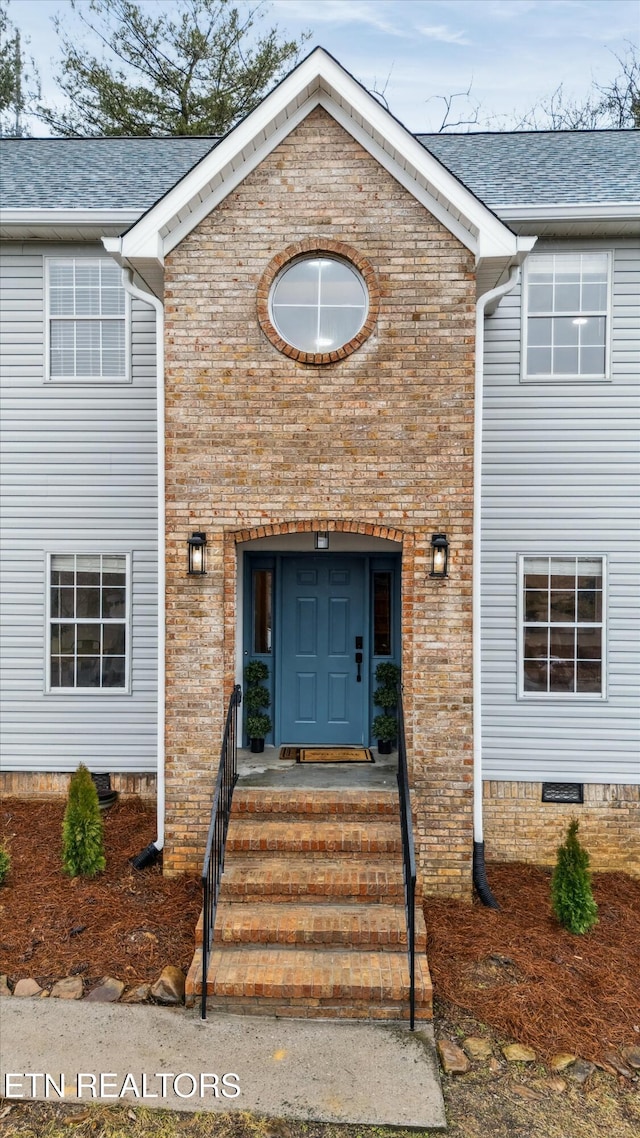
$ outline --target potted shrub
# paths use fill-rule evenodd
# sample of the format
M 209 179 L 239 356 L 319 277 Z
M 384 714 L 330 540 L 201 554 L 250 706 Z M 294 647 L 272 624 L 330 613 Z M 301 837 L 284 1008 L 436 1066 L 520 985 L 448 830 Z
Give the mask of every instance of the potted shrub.
M 253 660 L 245 667 L 245 676 L 246 686 L 244 696 L 244 704 L 247 711 L 246 727 L 250 742 L 250 749 L 252 753 L 261 753 L 264 749 L 264 743 L 265 737 L 272 728 L 272 723 L 269 715 L 265 713 L 264 709 L 270 706 L 270 693 L 263 683 L 268 679 L 269 669 L 265 662 Z
M 397 737 L 397 719 L 394 713 L 398 703 L 398 687 L 400 679 L 400 667 L 390 662 L 382 662 L 376 667 L 375 678 L 378 685 L 374 693 L 373 699 L 376 706 L 382 708 L 382 713 L 376 716 L 372 725 L 373 734 L 377 738 L 379 754 L 391 754 L 393 744 Z
M 381 714 L 374 718 L 372 726 L 373 732 L 377 739 L 378 751 L 381 754 L 390 754 L 393 748 L 393 744 L 397 735 L 397 720 L 395 716 L 386 714 Z

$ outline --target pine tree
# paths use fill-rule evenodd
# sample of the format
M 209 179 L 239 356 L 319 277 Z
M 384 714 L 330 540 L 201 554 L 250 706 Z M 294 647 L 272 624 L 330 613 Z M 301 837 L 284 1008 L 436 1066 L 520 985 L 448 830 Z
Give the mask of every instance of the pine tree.
M 294 66 L 306 34 L 299 41 L 283 38 L 277 27 L 262 27 L 262 4 L 239 8 L 230 0 L 175 0 L 170 4 L 154 5 L 128 0 L 71 0 L 71 7 L 92 36 L 87 44 L 66 29 L 63 15 L 53 21 L 60 38 L 63 57 L 57 84 L 67 103 L 62 107 L 39 106 L 38 115 L 56 134 L 76 136 L 114 136 L 221 135 L 259 104 L 266 92 Z
M 566 840 L 558 849 L 556 866 L 553 874 L 551 886 L 552 908 L 562 926 L 575 934 L 583 934 L 591 929 L 597 922 L 597 906 L 593 898 L 589 865 L 589 855 L 581 845 L 577 837 L 579 822 L 574 818 L 569 825 Z
M 87 768 L 81 763 L 71 780 L 63 825 L 63 869 L 71 876 L 81 876 L 92 877 L 104 870 L 106 864 L 103 845 L 103 824 L 99 806 L 97 791 Z

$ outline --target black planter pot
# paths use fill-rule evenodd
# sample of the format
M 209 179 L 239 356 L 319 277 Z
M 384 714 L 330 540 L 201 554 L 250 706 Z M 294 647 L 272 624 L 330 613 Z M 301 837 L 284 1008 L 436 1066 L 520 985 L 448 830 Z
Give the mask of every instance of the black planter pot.
M 264 738 L 250 738 L 250 753 L 262 753 L 264 750 Z
M 378 750 L 379 754 L 391 754 L 393 749 L 393 745 L 391 740 L 382 740 L 378 739 Z

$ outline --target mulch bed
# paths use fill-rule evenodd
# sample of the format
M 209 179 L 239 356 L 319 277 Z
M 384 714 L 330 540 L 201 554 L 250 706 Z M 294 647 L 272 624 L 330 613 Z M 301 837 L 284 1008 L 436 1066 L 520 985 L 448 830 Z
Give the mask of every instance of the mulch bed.
M 599 922 L 590 933 L 576 937 L 561 928 L 552 913 L 550 903 L 550 870 L 519 863 L 488 866 L 488 880 L 502 911 L 496 912 L 476 903 L 471 907 L 452 901 L 429 899 L 425 904 L 428 940 L 427 954 L 437 994 L 486 1023 L 506 1038 L 527 1044 L 546 1059 L 560 1050 L 598 1062 L 606 1051 L 640 1042 L 640 881 L 620 873 L 598 874 L 593 877 L 594 896 L 599 908 Z
M 30 802 L 6 798 L 0 802 L 0 840 L 7 839 L 13 865 L 0 894 L 0 973 L 6 973 L 12 981 L 32 976 L 43 986 L 69 974 L 81 974 L 87 990 L 109 974 L 130 985 L 154 981 L 168 963 L 187 969 L 193 956 L 195 927 L 201 906 L 200 881 L 193 878 L 164 879 L 159 863 L 142 871 L 134 871 L 128 862 L 156 837 L 156 814 L 136 799 L 118 802 L 103 815 L 107 871 L 93 879 L 70 879 L 61 869 L 61 834 L 65 801 Z

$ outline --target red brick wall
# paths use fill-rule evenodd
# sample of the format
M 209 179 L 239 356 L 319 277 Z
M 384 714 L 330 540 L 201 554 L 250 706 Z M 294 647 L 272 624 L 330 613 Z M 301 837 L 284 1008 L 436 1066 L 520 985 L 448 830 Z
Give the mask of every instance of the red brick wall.
M 577 818 L 580 824 L 579 837 L 589 853 L 592 868 L 597 871 L 621 871 L 640 877 L 640 785 L 584 784 L 584 804 L 569 805 L 541 802 L 542 783 L 538 782 L 520 782 L 486 781 L 484 785 L 484 823 L 486 856 L 488 860 L 517 861 L 550 865 L 555 864 L 557 848 L 564 840 L 570 819 Z
M 374 526 L 390 527 L 403 538 L 403 663 L 409 745 L 417 812 L 417 840 L 425 890 L 470 896 L 472 731 L 471 630 L 471 566 L 475 280 L 471 254 L 322 110 L 317 109 L 168 257 L 166 266 L 167 560 L 167 872 L 199 869 L 210 805 L 224 706 L 232 683 L 235 652 L 235 542 L 238 532 L 272 526 L 349 528 L 374 533 Z M 292 242 L 314 238 L 346 242 L 373 266 L 380 292 L 377 324 L 366 342 L 345 361 L 309 367 L 285 356 L 270 343 L 258 323 L 257 290 L 270 261 Z M 186 538 L 194 528 L 207 531 L 210 572 L 203 579 L 185 577 Z M 431 532 L 445 530 L 451 541 L 450 579 L 442 583 L 429 580 Z

